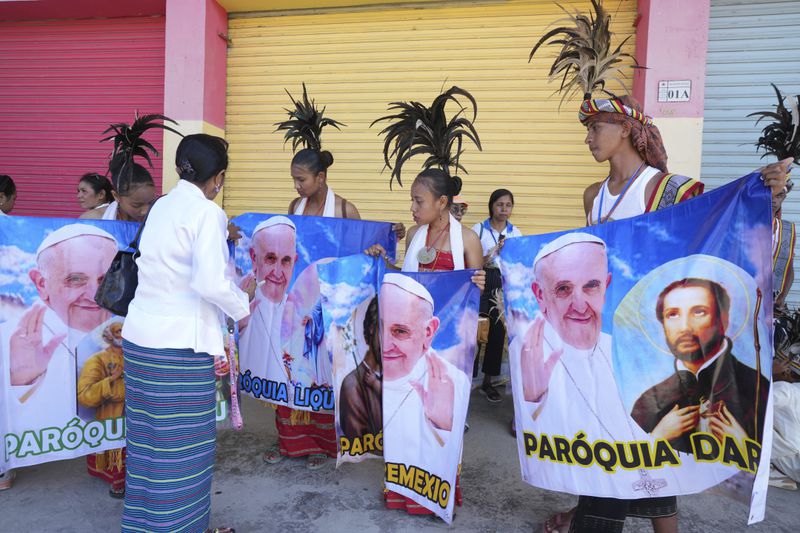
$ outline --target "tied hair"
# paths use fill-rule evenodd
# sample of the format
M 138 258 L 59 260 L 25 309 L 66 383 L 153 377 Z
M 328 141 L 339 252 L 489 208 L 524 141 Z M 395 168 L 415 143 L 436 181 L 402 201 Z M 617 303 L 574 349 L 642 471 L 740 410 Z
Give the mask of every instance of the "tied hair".
M 184 159 L 179 163 L 178 168 L 178 173 L 180 174 L 181 178 L 190 181 L 192 181 L 195 177 L 197 173 L 191 164 L 188 159 Z

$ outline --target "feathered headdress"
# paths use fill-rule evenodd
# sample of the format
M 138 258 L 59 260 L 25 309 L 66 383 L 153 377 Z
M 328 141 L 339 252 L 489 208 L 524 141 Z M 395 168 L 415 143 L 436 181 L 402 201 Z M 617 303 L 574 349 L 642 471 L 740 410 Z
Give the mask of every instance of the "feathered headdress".
M 113 140 L 113 147 L 108 170 L 112 173 L 112 183 L 117 191 L 124 190 L 130 183 L 130 179 L 134 170 L 135 157 L 142 157 L 147 162 L 149 167 L 153 168 L 152 161 L 150 155 L 158 156 L 158 151 L 152 144 L 143 138 L 144 133 L 152 129 L 160 129 L 169 131 L 183 137 L 181 133 L 164 123 L 169 122 L 177 126 L 177 122 L 161 114 L 148 114 L 140 117 L 137 110 L 134 121 L 131 125 L 124 123 L 111 124 L 103 133 L 115 132 L 113 134 L 101 139 L 100 142 Z
M 777 98 L 776 111 L 763 111 L 751 113 L 748 117 L 758 116 L 756 125 L 764 119 L 771 119 L 775 120 L 764 127 L 759 138 L 755 144 L 758 150 L 764 150 L 762 158 L 772 155 L 776 156 L 778 160 L 792 158 L 795 164 L 800 163 L 800 95 L 785 97 L 775 85 L 771 84 L 775 91 Z
M 332 119 L 323 116 L 326 108 L 318 109 L 314 100 L 309 100 L 306 87 L 303 82 L 303 97 L 301 101 L 296 101 L 286 89 L 286 92 L 294 105 L 294 109 L 284 109 L 289 114 L 289 119 L 281 122 L 275 123 L 276 131 L 285 131 L 284 144 L 290 140 L 292 141 L 292 151 L 296 152 L 298 145 L 317 151 L 321 151 L 321 139 L 322 129 L 326 126 L 332 126 L 338 129 L 346 125 Z
M 549 31 L 534 45 L 529 57 L 529 62 L 543 44 L 560 46 L 561 49 L 549 71 L 549 82 L 561 77 L 561 84 L 557 91 L 562 93 L 561 105 L 568 98 L 582 90 L 584 100 L 591 98 L 593 91 L 599 90 L 609 95 L 615 96 L 605 88 L 609 81 L 615 81 L 625 88 L 620 78 L 622 71 L 618 65 L 626 58 L 634 59 L 630 54 L 620 51 L 629 37 L 612 50 L 611 45 L 612 33 L 610 29 L 611 15 L 604 10 L 601 0 L 592 0 L 594 13 L 587 15 L 578 12 L 572 14 L 559 4 L 555 4 L 568 16 L 555 23 L 571 22 L 572 26 L 560 26 Z
M 384 152 L 385 168 L 391 168 L 390 188 L 394 178 L 402 187 L 401 174 L 403 164 L 416 155 L 425 154 L 429 156 L 422 165 L 425 170 L 436 167 L 448 173 L 461 171 L 468 173 L 459 161 L 464 139 L 472 141 L 481 151 L 482 149 L 478 134 L 473 124 L 477 115 L 477 105 L 473 96 L 466 90 L 454 86 L 435 98 L 429 108 L 417 101 L 391 103 L 388 109 L 397 113 L 382 117 L 374 121 L 371 126 L 382 121 L 393 122 L 378 134 L 385 135 Z M 446 113 L 446 104 L 451 101 L 459 106 L 459 110 L 448 120 Z M 467 98 L 472 107 L 473 116 L 471 120 L 463 115 L 468 109 L 459 101 L 459 97 Z

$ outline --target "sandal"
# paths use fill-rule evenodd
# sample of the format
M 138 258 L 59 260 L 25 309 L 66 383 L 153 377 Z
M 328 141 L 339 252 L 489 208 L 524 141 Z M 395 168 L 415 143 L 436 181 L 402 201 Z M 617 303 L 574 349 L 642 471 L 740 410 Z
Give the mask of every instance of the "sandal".
M 322 468 L 327 464 L 328 458 L 326 455 L 320 454 L 312 454 L 308 456 L 307 463 L 307 468 L 313 471 L 318 470 Z
M 543 527 L 544 533 L 568 533 L 570 528 L 575 509 L 574 508 L 566 512 L 560 512 L 553 515 L 546 520 Z
M 503 400 L 501 396 L 494 386 L 489 383 L 484 383 L 480 389 L 481 393 L 485 395 L 487 399 L 490 403 L 499 403 Z
M 124 499 L 125 495 L 125 490 L 124 488 L 120 490 L 109 489 L 109 495 L 111 498 L 118 499 Z
M 263 455 L 262 458 L 265 463 L 272 464 L 277 464 L 281 462 L 285 457 L 280 453 L 280 446 L 277 444 L 275 444 L 267 450 Z
M 233 528 L 228 528 L 225 527 L 221 528 L 215 528 L 206 530 L 206 533 L 235 533 L 235 529 Z
M 0 491 L 3 491 L 11 489 L 14 480 L 16 476 L 16 470 L 10 470 L 0 475 Z

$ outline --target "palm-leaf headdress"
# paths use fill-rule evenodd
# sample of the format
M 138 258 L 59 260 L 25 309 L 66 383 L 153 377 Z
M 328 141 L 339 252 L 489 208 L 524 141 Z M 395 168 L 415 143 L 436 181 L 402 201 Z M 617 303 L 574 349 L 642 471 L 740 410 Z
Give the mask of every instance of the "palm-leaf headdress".
M 584 100 L 591 98 L 593 91 L 598 90 L 610 96 L 615 96 L 605 88 L 609 81 L 616 81 L 624 88 L 620 77 L 623 73 L 619 65 L 625 57 L 633 59 L 631 55 L 621 51 L 629 36 L 612 50 L 611 42 L 613 34 L 610 29 L 611 15 L 603 8 L 602 0 L 592 0 L 594 12 L 587 15 L 577 12 L 572 14 L 559 4 L 557 4 L 568 17 L 560 20 L 554 24 L 567 23 L 572 24 L 557 27 L 549 31 L 539 39 L 530 53 L 529 62 L 543 44 L 562 47 L 549 70 L 549 82 L 561 78 L 560 88 L 556 91 L 562 93 L 561 103 L 582 90 Z
M 295 100 L 290 93 L 286 90 L 293 105 L 293 109 L 284 109 L 289 114 L 289 119 L 281 122 L 275 123 L 276 131 L 285 131 L 284 144 L 291 140 L 293 153 L 300 146 L 321 152 L 321 139 L 322 129 L 326 126 L 332 126 L 338 129 L 346 125 L 330 118 L 324 117 L 325 107 L 318 109 L 314 100 L 309 98 L 305 84 L 303 82 L 303 95 L 302 100 Z
M 161 114 L 149 114 L 141 116 L 136 111 L 133 124 L 119 123 L 111 124 L 102 134 L 114 133 L 101 139 L 100 142 L 113 141 L 113 147 L 109 167 L 114 188 L 119 192 L 124 192 L 130 184 L 134 169 L 135 157 L 141 157 L 146 161 L 149 167 L 153 168 L 151 154 L 158 157 L 158 150 L 142 136 L 151 129 L 161 129 L 175 133 L 182 137 L 181 133 L 164 123 L 169 122 L 177 126 L 177 122 Z
M 423 154 L 428 156 L 423 165 L 424 170 L 436 167 L 447 173 L 467 172 L 459 160 L 465 138 L 471 141 L 482 151 L 478 134 L 473 124 L 477 115 L 477 105 L 473 96 L 466 90 L 454 86 L 437 96 L 429 107 L 417 101 L 391 103 L 388 109 L 395 113 L 375 120 L 372 125 L 384 121 L 392 122 L 378 134 L 385 135 L 384 150 L 385 168 L 391 168 L 390 188 L 395 178 L 402 187 L 401 174 L 403 165 L 414 156 Z M 468 100 L 472 108 L 472 120 L 465 116 L 467 109 L 460 101 L 459 96 Z M 455 103 L 460 108 L 448 119 L 446 108 L 449 102 Z
M 776 86 L 772 84 L 777 97 L 777 103 L 774 111 L 763 111 L 751 113 L 748 117 L 758 116 L 756 125 L 764 119 L 772 119 L 773 121 L 764 127 L 759 138 L 755 144 L 757 149 L 765 152 L 762 158 L 772 155 L 776 156 L 778 160 L 792 158 L 795 164 L 800 163 L 800 95 L 795 95 L 790 97 L 784 96 Z

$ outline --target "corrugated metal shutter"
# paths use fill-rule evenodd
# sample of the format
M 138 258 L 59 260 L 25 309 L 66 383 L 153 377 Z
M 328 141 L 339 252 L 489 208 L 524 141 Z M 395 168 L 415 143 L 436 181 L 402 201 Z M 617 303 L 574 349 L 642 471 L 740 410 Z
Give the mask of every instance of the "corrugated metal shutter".
M 788 21 L 800 20 L 800 3 L 796 0 L 773 1 L 751 0 L 712 0 L 707 62 L 701 179 L 711 188 L 721 185 L 773 160 L 761 159 L 754 146 L 763 125 L 755 126 L 754 119 L 745 117 L 752 112 L 771 109 L 776 102 L 775 93 L 769 84 L 774 83 L 785 93 L 800 94 L 800 32 L 785 28 Z M 796 191 L 785 201 L 783 217 L 800 224 L 800 194 Z M 800 302 L 800 284 L 796 283 L 789 299 L 795 306 Z M 800 264 L 795 260 L 795 271 L 800 273 Z
M 250 210 L 284 212 L 295 194 L 289 172 L 291 149 L 283 147 L 282 136 L 274 132 L 274 123 L 284 119 L 288 100 L 284 88 L 297 95 L 303 81 L 330 116 L 349 125 L 341 131 L 327 131 L 323 143 L 336 157 L 328 175 L 331 186 L 358 207 L 364 218 L 410 222 L 408 188 L 422 161 L 406 165 L 407 186 L 389 191 L 389 175 L 383 169 L 381 127 L 368 128 L 373 119 L 385 115 L 390 101 L 415 99 L 430 103 L 443 86 L 458 85 L 475 95 L 479 109 L 476 125 L 485 149 L 482 153 L 468 146 L 462 160 L 468 170 L 463 193 L 472 206 L 465 220 L 470 224 L 485 218 L 489 193 L 500 186 L 513 190 L 516 201 L 514 223 L 529 234 L 583 225 L 582 190 L 605 171 L 593 161 L 584 144 L 585 130 L 577 121 L 577 102 L 566 102 L 559 114 L 557 97 L 551 96 L 556 86 L 545 81 L 554 51 L 528 64 L 529 50 L 549 25 L 564 15 L 553 2 L 514 2 L 456 7 L 450 4 L 435 7 L 329 11 L 325 13 L 231 18 L 229 25 L 232 42 L 228 62 L 227 130 L 231 159 L 224 200 L 229 215 Z M 615 28 L 621 38 L 633 32 L 636 4 L 631 0 L 623 0 L 616 9 Z M 590 9 L 589 1 L 567 2 L 566 8 Z
M 75 189 L 80 176 L 87 172 L 106 172 L 111 145 L 98 143 L 102 131 L 112 122 L 131 122 L 135 110 L 162 113 L 164 106 L 164 43 L 165 21 L 162 17 L 153 17 L 86 20 L 66 20 L 0 23 L 0 173 L 10 174 L 20 189 L 14 215 L 77 216 L 81 210 L 75 198 Z M 152 172 L 160 190 L 162 171 L 159 157 Z M 161 151 L 162 135 L 155 134 L 147 138 Z

